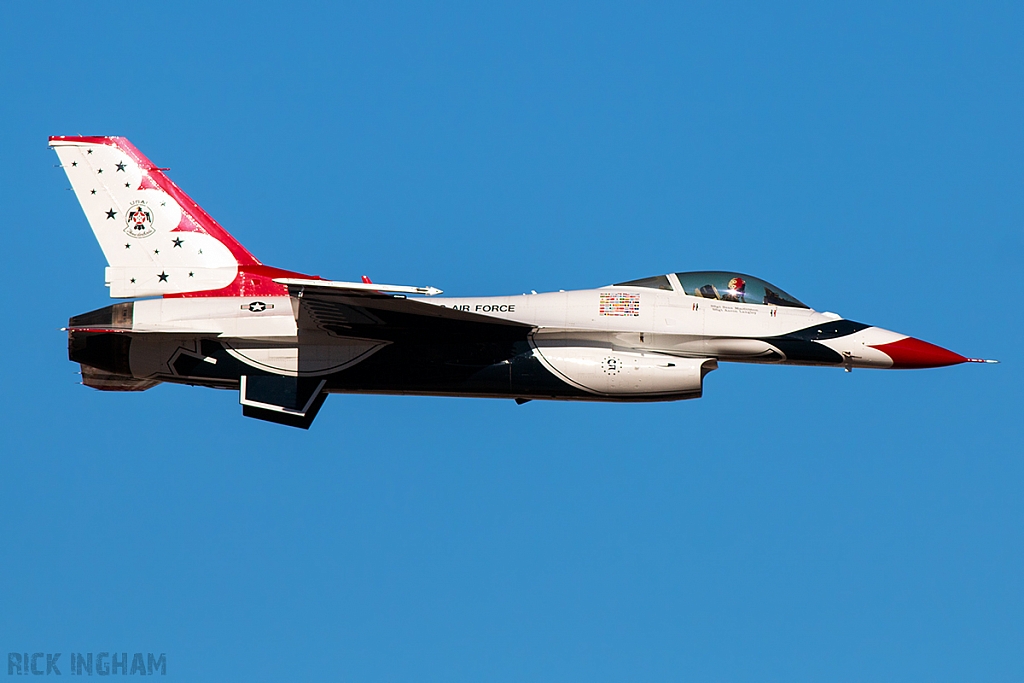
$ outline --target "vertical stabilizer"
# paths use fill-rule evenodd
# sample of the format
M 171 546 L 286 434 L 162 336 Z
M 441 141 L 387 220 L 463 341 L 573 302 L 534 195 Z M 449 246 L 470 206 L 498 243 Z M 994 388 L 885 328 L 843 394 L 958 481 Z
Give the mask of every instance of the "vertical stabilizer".
M 57 154 L 109 265 L 106 269 L 106 281 L 112 297 L 125 298 L 205 292 L 236 293 L 229 290 L 240 289 L 243 270 L 260 271 L 261 263 L 187 195 L 124 137 L 53 136 L 48 142 Z

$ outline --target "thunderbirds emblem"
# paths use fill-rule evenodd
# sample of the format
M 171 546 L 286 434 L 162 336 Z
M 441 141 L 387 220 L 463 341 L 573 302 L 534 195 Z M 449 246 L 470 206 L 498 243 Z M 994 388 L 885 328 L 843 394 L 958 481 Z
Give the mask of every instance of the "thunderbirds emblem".
M 154 233 L 153 218 L 151 209 L 146 204 L 145 200 L 137 200 L 132 203 L 126 213 L 126 220 L 127 224 L 125 231 L 129 236 L 137 238 L 144 238 Z

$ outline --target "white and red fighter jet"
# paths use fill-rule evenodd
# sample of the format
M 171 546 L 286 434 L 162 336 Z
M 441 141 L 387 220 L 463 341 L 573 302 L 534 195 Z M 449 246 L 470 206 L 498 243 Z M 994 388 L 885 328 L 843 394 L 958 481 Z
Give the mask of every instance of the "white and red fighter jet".
M 688 272 L 659 275 L 594 289 L 480 298 L 441 298 L 436 288 L 333 281 L 263 265 L 125 138 L 55 136 L 50 139 L 107 260 L 106 281 L 111 297 L 134 300 L 71 317 L 68 327 L 70 360 L 81 364 L 84 385 L 107 391 L 140 391 L 164 382 L 237 390 L 246 416 L 308 429 L 329 392 L 483 397 L 528 400 L 659 401 L 701 397 L 704 377 L 722 361 L 863 368 L 930 368 L 984 360 L 971 359 L 912 337 L 812 310 L 778 287 L 757 278 L 733 272 Z

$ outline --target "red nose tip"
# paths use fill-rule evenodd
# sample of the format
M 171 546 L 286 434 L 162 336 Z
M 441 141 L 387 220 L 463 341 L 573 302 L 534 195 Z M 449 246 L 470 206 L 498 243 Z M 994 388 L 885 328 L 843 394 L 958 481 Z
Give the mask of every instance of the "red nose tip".
M 942 367 L 967 362 L 967 358 L 944 348 L 910 337 L 898 341 L 871 347 L 881 351 L 891 358 L 895 369 L 908 369 Z

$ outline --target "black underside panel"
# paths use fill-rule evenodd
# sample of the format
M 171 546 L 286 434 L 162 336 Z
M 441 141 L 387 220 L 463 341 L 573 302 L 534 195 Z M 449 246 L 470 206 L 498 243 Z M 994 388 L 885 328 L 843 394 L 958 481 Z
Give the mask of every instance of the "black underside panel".
M 766 337 L 762 340 L 773 345 L 784 353 L 788 362 L 821 365 L 841 365 L 844 361 L 842 355 L 817 341 L 835 339 L 853 334 L 869 327 L 865 324 L 843 319 L 822 323 L 775 337 Z
M 835 364 L 842 364 L 843 358 L 839 353 L 830 348 L 816 342 L 797 339 L 784 338 L 769 338 L 765 340 L 780 350 L 785 356 L 788 362 L 797 363 L 820 364 L 828 365 Z

